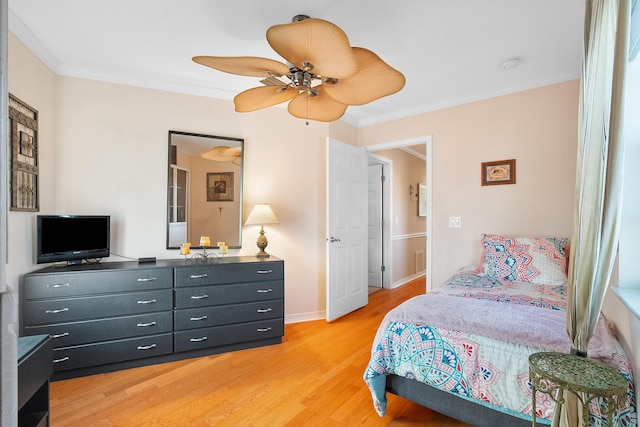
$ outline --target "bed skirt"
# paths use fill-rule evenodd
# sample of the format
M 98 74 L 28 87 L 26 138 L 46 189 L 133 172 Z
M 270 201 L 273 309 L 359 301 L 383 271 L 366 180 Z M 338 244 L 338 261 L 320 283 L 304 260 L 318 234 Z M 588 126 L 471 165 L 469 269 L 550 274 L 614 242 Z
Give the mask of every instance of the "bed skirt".
M 435 388 L 427 384 L 403 377 L 391 374 L 386 377 L 386 391 L 395 395 L 400 396 L 454 419 L 471 425 L 475 427 L 496 427 L 500 426 L 519 427 L 530 427 L 532 423 L 530 419 L 521 418 L 499 411 Z M 538 418 L 536 422 L 540 425 L 550 425 L 548 420 Z

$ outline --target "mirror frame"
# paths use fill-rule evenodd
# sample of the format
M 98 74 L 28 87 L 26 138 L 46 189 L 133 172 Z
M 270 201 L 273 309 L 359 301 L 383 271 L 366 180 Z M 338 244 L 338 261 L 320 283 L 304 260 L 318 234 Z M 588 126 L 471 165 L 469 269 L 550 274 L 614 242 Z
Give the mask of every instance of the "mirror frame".
M 173 178 L 172 167 L 172 136 L 177 135 L 190 136 L 202 138 L 211 138 L 212 140 L 229 141 L 239 144 L 242 153 L 241 158 L 240 165 L 238 193 L 236 196 L 239 205 L 238 220 L 238 245 L 227 245 L 232 249 L 238 249 L 242 247 L 243 206 L 243 192 L 244 170 L 244 138 L 227 137 L 207 134 L 203 134 L 183 131 L 169 130 L 168 135 L 167 168 L 168 172 L 167 181 L 167 195 L 166 206 L 167 210 L 166 223 L 166 249 L 180 249 L 180 246 L 170 246 L 170 239 L 171 200 L 171 187 Z M 198 241 L 197 245 L 192 243 L 191 249 L 201 249 Z M 216 244 L 215 246 L 207 246 L 207 248 L 219 248 Z

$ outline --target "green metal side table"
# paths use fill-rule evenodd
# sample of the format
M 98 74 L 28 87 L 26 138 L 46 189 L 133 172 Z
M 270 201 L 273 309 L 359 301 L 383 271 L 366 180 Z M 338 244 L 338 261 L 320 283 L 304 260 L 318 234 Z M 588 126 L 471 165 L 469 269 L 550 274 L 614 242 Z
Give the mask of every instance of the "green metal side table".
M 532 388 L 532 425 L 536 426 L 536 392 L 539 391 L 550 395 L 553 400 L 560 406 L 564 403 L 563 390 L 567 390 L 576 395 L 583 408 L 582 426 L 588 427 L 589 413 L 588 407 L 591 400 L 595 398 L 602 397 L 606 403 L 603 413 L 607 416 L 609 426 L 611 426 L 613 414 L 626 402 L 627 382 L 623 376 L 614 369 L 603 364 L 587 358 L 568 354 L 553 352 L 540 352 L 530 355 L 529 360 L 530 380 Z M 555 398 L 553 394 L 556 390 Z

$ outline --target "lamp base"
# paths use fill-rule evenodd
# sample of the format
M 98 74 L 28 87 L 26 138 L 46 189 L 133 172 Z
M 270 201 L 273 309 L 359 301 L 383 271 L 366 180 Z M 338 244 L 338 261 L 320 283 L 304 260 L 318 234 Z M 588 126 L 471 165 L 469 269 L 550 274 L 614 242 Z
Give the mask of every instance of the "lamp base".
M 268 243 L 266 236 L 264 234 L 264 229 L 265 228 L 261 227 L 260 235 L 259 235 L 257 240 L 256 242 L 257 246 L 260 251 L 256 253 L 256 257 L 261 258 L 268 258 L 270 255 L 263 250 L 267 247 Z

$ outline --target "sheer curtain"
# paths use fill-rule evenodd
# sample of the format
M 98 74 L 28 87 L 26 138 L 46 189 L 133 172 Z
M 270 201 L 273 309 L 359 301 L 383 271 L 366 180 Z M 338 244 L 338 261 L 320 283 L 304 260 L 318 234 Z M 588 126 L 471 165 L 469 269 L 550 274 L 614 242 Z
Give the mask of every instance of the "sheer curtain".
M 579 135 L 573 233 L 570 252 L 567 311 L 567 331 L 572 344 L 572 353 L 586 357 L 588 344 L 597 324 L 614 263 L 618 244 L 621 209 L 624 146 L 622 136 L 624 82 L 627 60 L 630 13 L 630 0 L 586 0 L 584 36 L 584 47 L 579 112 Z M 567 401 L 562 410 L 556 412 L 553 426 L 578 426 L 578 421 L 581 417 L 581 406 L 570 392 L 566 394 Z

